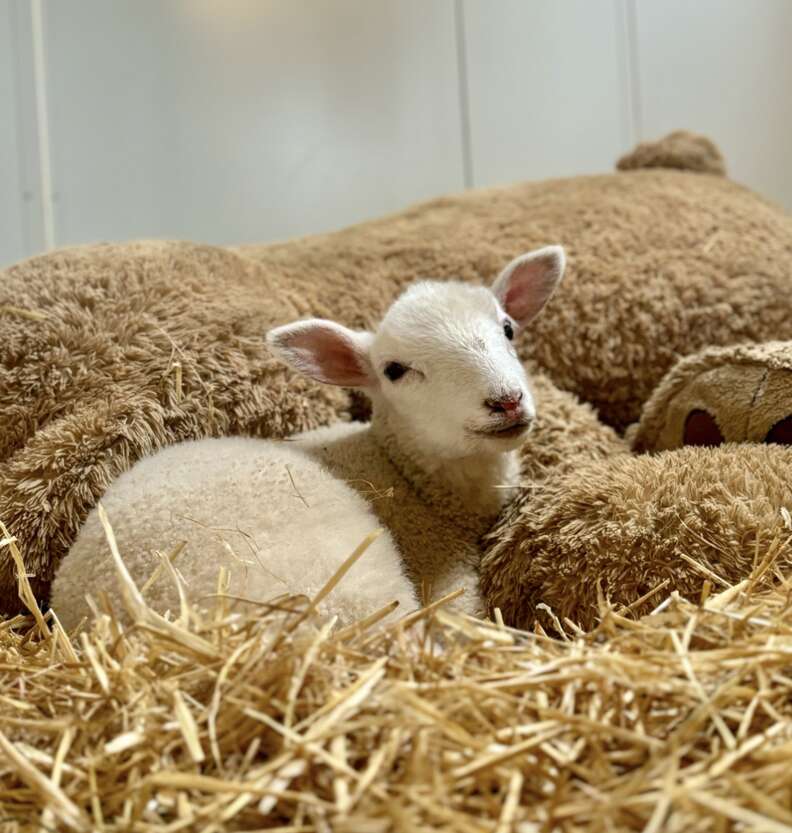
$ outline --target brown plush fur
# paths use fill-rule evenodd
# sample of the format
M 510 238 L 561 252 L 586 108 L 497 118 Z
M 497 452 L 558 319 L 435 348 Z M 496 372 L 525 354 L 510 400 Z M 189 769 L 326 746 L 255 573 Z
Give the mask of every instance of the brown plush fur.
M 688 447 L 654 456 L 616 456 L 602 461 L 586 462 L 552 479 L 523 502 L 520 510 L 499 526 L 484 562 L 482 588 L 492 606 L 500 608 L 505 619 L 516 626 L 531 627 L 536 619 L 552 629 L 553 622 L 538 605 L 546 603 L 560 620 L 567 616 L 585 628 L 596 623 L 599 591 L 616 603 L 631 605 L 657 587 L 659 593 L 633 608 L 634 614 L 646 613 L 673 589 L 695 602 L 706 579 L 718 589 L 724 589 L 711 573 L 730 584 L 746 578 L 753 565 L 772 553 L 779 567 L 789 568 L 792 551 L 781 507 L 792 506 L 792 448 L 745 444 L 710 449 Z
M 57 561 L 71 544 L 82 520 L 115 476 L 152 450 L 182 439 L 230 434 L 285 435 L 335 419 L 346 403 L 342 392 L 293 376 L 267 353 L 261 333 L 277 319 L 296 317 L 306 309 L 274 271 L 269 274 L 247 259 L 223 250 L 186 244 L 142 243 L 73 249 L 30 260 L 3 273 L 0 284 L 0 517 L 20 540 L 36 590 L 44 596 Z M 13 563 L 4 558 L 0 562 L 0 608 L 14 609 L 17 605 Z
M 515 254 L 555 241 L 565 245 L 570 260 L 563 288 L 519 344 L 521 355 L 547 374 L 543 395 L 557 404 L 545 409 L 525 456 L 529 482 L 558 468 L 566 484 L 602 483 L 624 470 L 625 484 L 652 473 L 659 463 L 625 457 L 625 445 L 588 409 L 554 388 L 553 384 L 590 402 L 603 420 L 620 429 L 637 419 L 642 404 L 677 358 L 711 345 L 792 337 L 792 219 L 726 178 L 680 171 L 644 169 L 610 175 L 531 183 L 434 200 L 396 215 L 333 234 L 234 251 L 182 243 L 143 243 L 64 250 L 21 263 L 0 275 L 0 514 L 18 538 L 41 592 L 85 515 L 114 476 L 151 449 L 183 438 L 236 433 L 281 436 L 331 421 L 349 408 L 346 396 L 290 375 L 266 354 L 261 336 L 270 325 L 308 314 L 331 317 L 354 327 L 374 322 L 404 285 L 420 277 L 488 281 Z M 616 542 L 632 516 L 615 501 L 602 517 Z M 15 607 L 15 588 L 9 561 L 0 562 L 0 604 Z M 503 542 L 504 552 L 525 528 L 521 519 Z M 608 552 L 617 575 L 622 548 L 608 545 Z M 578 469 L 569 463 L 579 455 L 598 459 Z M 676 144 L 666 155 L 684 167 Z M 706 456 L 692 458 L 711 472 Z M 565 568 L 571 570 L 579 561 L 573 554 Z M 566 495 L 554 485 L 547 494 Z

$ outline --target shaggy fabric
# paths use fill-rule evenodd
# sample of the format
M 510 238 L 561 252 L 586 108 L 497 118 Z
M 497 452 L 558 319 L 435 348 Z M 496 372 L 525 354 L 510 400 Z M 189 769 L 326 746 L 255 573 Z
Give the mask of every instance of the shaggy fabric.
M 331 317 L 353 327 L 373 323 L 405 285 L 420 277 L 489 281 L 515 254 L 550 243 L 564 244 L 570 264 L 560 293 L 518 343 L 523 357 L 545 372 L 554 385 L 591 402 L 601 419 L 620 430 L 637 419 L 644 402 L 675 360 L 705 347 L 792 338 L 792 218 L 724 177 L 678 170 L 640 169 L 616 174 L 523 184 L 434 200 L 396 215 L 335 233 L 268 246 L 232 250 L 181 243 L 102 245 L 59 251 L 18 264 L 0 274 L 0 517 L 18 538 L 41 594 L 84 517 L 113 477 L 153 449 L 181 439 L 235 433 L 280 436 L 330 422 L 350 407 L 347 396 L 290 375 L 266 354 L 261 336 L 270 325 L 308 314 Z M 572 430 L 558 430 L 558 418 L 547 412 L 554 446 L 540 451 L 541 463 L 527 462 L 528 472 L 576 458 L 577 451 L 603 456 L 621 441 L 597 423 L 594 412 L 562 396 Z M 8 560 L 0 561 L 0 605 L 16 607 L 14 573 Z M 683 168 L 690 163 L 677 142 L 658 144 L 654 157 Z M 597 439 L 590 447 L 577 431 L 577 415 Z M 632 467 L 636 461 L 620 458 L 606 464 Z M 649 474 L 638 465 L 634 477 Z
M 532 490 L 505 522 L 500 522 L 482 568 L 482 590 L 492 606 L 500 608 L 505 620 L 518 627 L 531 628 L 537 619 L 549 629 L 555 629 L 545 605 L 562 621 L 567 616 L 586 629 L 594 625 L 600 612 L 600 597 L 631 608 L 636 616 L 650 611 L 672 589 L 695 603 L 706 579 L 717 589 L 745 578 L 766 557 L 777 567 L 790 567 L 792 528 L 781 509 L 792 506 L 792 448 L 732 443 L 715 449 L 688 447 L 651 456 L 617 455 L 602 461 L 586 462 L 545 482 L 542 488 Z
M 274 272 L 268 273 L 246 258 L 215 248 L 173 243 L 143 243 L 118 246 L 96 246 L 58 252 L 23 263 L 0 276 L 0 517 L 18 538 L 37 592 L 45 598 L 55 564 L 71 544 L 83 519 L 112 479 L 155 448 L 184 439 L 231 434 L 287 435 L 336 418 L 346 402 L 343 392 L 296 377 L 268 355 L 261 335 L 274 321 L 302 315 L 306 306 Z M 0 560 L 0 608 L 18 608 L 13 566 L 8 558 Z

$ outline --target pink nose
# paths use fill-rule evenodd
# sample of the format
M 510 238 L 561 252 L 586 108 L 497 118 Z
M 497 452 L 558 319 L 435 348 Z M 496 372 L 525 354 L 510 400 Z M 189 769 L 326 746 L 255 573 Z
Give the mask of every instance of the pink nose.
M 516 416 L 520 413 L 522 406 L 523 392 L 511 393 L 506 396 L 493 399 L 487 399 L 484 404 L 493 414 L 503 413 L 512 416 Z

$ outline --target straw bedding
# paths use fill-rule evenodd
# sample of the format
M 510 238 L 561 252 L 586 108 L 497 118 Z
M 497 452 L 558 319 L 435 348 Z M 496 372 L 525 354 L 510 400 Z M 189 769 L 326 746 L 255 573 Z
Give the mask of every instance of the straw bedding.
M 149 610 L 133 585 L 124 582 L 126 604 L 138 623 L 126 630 L 108 609 L 88 631 L 66 635 L 52 613 L 41 614 L 23 573 L 19 587 L 33 614 L 6 620 L 0 630 L 0 830 L 171 831 L 277 830 L 285 833 L 432 831 L 464 832 L 637 830 L 641 831 L 792 830 L 792 583 L 778 575 L 771 554 L 757 561 L 752 577 L 718 594 L 687 600 L 674 593 L 640 621 L 602 600 L 600 621 L 589 634 L 556 619 L 555 639 L 540 629 L 529 633 L 458 617 L 438 606 L 379 629 L 375 617 L 343 630 L 316 621 L 309 600 L 292 598 L 250 609 L 220 596 L 212 615 L 200 615 L 185 602 L 176 620 L 164 620 Z M 21 565 L 21 554 L 5 529 L 2 547 Z M 349 560 L 365 555 L 363 545 Z

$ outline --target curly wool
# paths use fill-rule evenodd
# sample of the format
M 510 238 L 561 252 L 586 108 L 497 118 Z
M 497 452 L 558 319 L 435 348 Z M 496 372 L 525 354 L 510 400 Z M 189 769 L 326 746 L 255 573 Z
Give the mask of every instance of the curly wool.
M 235 437 L 181 442 L 144 459 L 114 481 L 101 499 L 127 570 L 140 590 L 158 570 L 161 575 L 145 593 L 148 604 L 159 613 L 180 611 L 178 587 L 156 553 L 179 553 L 175 566 L 184 578 L 186 592 L 193 602 L 213 607 L 221 566 L 229 573 L 229 595 L 261 604 L 283 594 L 316 596 L 366 537 L 382 527 L 364 499 L 305 452 L 302 444 Z M 389 533 L 383 531 L 321 606 L 321 613 L 346 623 L 357 621 L 397 600 L 401 614 L 417 608 L 417 598 L 402 569 L 401 557 Z M 106 592 L 119 616 L 124 610 L 101 519 L 96 508 L 89 515 L 55 577 L 50 604 L 66 628 L 71 629 L 91 613 L 86 594 L 96 601 Z

